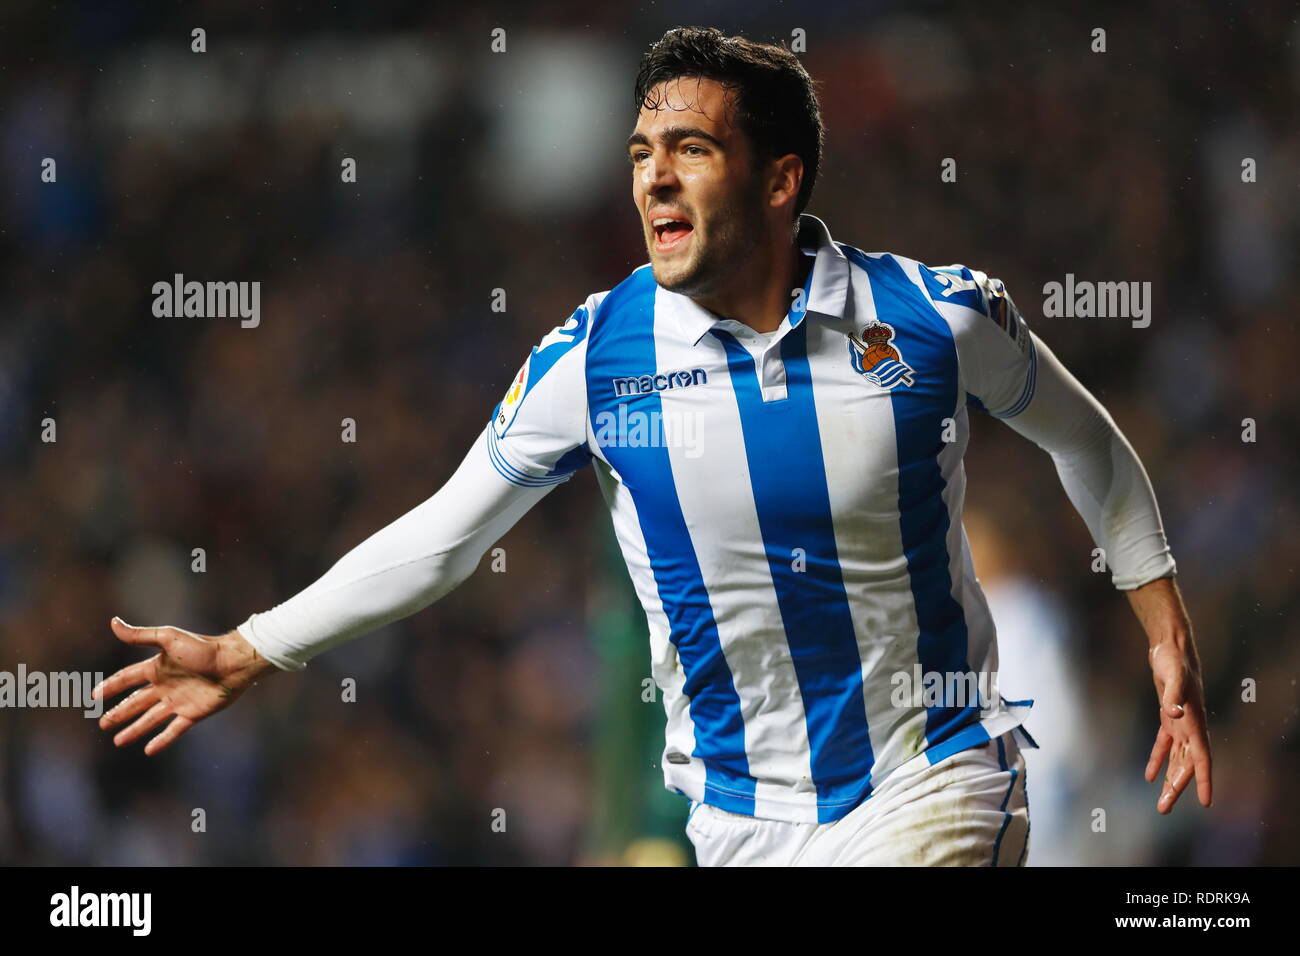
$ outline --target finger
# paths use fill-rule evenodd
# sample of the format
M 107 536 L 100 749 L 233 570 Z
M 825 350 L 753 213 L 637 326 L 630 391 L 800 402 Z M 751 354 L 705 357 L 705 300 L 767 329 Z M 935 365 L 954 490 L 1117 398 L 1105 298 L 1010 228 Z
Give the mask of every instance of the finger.
M 1163 791 L 1157 805 L 1158 812 L 1167 813 L 1171 811 L 1178 798 L 1191 780 L 1193 768 L 1189 760 L 1190 744 L 1186 741 L 1178 741 L 1170 760 L 1170 766 Z
M 166 748 L 191 727 L 195 724 L 194 720 L 183 716 L 177 715 L 175 719 L 160 733 L 150 740 L 144 747 L 144 753 L 151 756 Z
M 146 686 L 137 690 L 101 717 L 99 724 L 102 729 L 108 729 L 138 715 L 157 702 L 159 698 L 157 689 L 152 686 Z
M 1154 781 L 1172 745 L 1172 737 L 1162 725 L 1158 732 L 1145 772 L 1145 779 L 1149 782 Z
M 1197 782 L 1198 799 L 1202 806 L 1212 807 L 1212 791 L 1211 764 L 1208 753 L 1195 761 L 1194 765 Z
M 136 645 L 143 645 L 156 646 L 162 648 L 168 641 L 171 629 L 167 627 L 137 627 L 127 624 L 118 617 L 114 617 L 110 623 L 115 635 L 125 643 Z
M 138 684 L 151 680 L 153 666 L 159 656 L 155 656 L 144 661 L 137 662 L 121 669 L 103 681 L 92 690 L 92 699 L 108 699 Z
M 1203 806 L 1208 807 L 1212 806 L 1212 780 L 1211 767 L 1212 761 L 1208 738 L 1202 729 L 1193 742 L 1191 750 L 1192 759 L 1197 785 L 1198 800 Z
M 117 734 L 114 739 L 115 745 L 119 747 L 125 746 L 133 742 L 145 733 L 158 725 L 166 718 L 170 711 L 167 705 L 160 700 L 152 706 L 147 712 L 128 727 Z

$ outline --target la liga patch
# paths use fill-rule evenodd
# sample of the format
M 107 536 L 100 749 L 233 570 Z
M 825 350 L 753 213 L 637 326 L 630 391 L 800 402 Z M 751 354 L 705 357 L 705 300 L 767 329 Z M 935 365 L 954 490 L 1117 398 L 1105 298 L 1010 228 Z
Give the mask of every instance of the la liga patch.
M 528 376 L 532 358 L 531 353 L 521 367 L 500 404 L 494 423 L 494 428 L 498 438 L 502 438 L 517 414 L 527 390 Z

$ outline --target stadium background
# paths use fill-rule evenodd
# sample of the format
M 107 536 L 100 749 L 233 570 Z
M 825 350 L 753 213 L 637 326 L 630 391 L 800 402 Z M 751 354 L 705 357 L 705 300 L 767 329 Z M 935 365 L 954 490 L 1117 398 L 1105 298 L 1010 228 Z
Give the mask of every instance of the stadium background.
M 1002 278 L 1036 330 L 1110 409 L 1150 471 L 1199 639 L 1211 716 L 1216 792 L 1209 812 L 1186 793 L 1171 818 L 1155 815 L 1156 786 L 1141 779 L 1156 717 L 1143 636 L 1124 598 L 1090 568 L 1092 544 L 1043 453 L 995 421 L 973 415 L 967 525 L 1000 630 L 1003 692 L 1040 700 L 1029 725 L 1043 749 L 1028 756 L 1032 863 L 1293 864 L 1300 860 L 1297 820 L 1297 373 L 1300 34 L 1293 5 L 1256 3 L 1018 9 L 1001 3 L 816 5 L 757 2 L 434 6 L 373 0 L 351 12 L 293 4 L 39 4 L 14 0 L 0 29 L 0 669 L 111 671 L 140 656 L 112 639 L 109 617 L 217 634 L 305 587 L 351 546 L 432 494 L 463 456 L 532 344 L 594 291 L 609 288 L 645 259 L 621 143 L 632 127 L 631 87 L 639 52 L 671 25 L 704 23 L 767 40 L 807 31 L 806 65 L 821 85 L 829 148 L 811 207 L 838 240 L 936 263 L 963 262 Z M 0 862 L 12 864 L 572 863 L 686 859 L 678 836 L 684 801 L 662 790 L 657 765 L 662 704 L 642 701 L 645 637 L 590 474 L 559 487 L 506 537 L 507 572 L 486 568 L 433 608 L 267 682 L 157 759 L 122 750 L 77 711 L 0 710 Z M 262 282 L 261 321 L 153 318 L 151 286 L 179 272 L 190 278 Z M 1066 277 L 1153 283 L 1154 320 L 1042 318 L 1042 286 Z M 358 703 L 340 703 L 340 680 L 357 678 Z M 38 181 L 44 156 L 57 158 L 58 183 Z M 342 158 L 357 159 L 358 183 L 339 182 Z M 957 183 L 940 182 L 941 158 L 958 159 Z M 190 52 L 191 28 L 207 29 L 207 53 Z M 190 572 L 191 548 L 207 549 L 207 573 Z M 1106 28 L 1108 52 L 1090 53 L 1092 28 Z M 57 419 L 58 443 L 39 441 L 44 417 Z M 340 442 L 342 418 L 357 420 L 357 443 Z M 1258 183 L 1241 182 L 1242 158 L 1257 160 Z M 1242 679 L 1258 681 L 1257 702 L 1241 702 Z M 207 832 L 190 832 L 193 808 L 206 809 Z M 489 51 L 493 28 L 505 28 L 506 53 Z M 1091 831 L 1094 807 L 1107 810 L 1106 833 Z M 506 289 L 507 311 L 491 311 L 492 289 Z M 1258 441 L 1241 441 L 1245 417 L 1257 421 Z M 506 809 L 506 833 L 491 829 L 492 809 Z

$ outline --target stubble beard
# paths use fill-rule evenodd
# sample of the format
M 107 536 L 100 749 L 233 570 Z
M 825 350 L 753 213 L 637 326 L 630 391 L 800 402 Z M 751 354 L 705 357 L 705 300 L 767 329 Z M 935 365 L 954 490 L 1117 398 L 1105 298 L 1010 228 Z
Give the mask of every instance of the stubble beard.
M 668 290 L 691 297 L 708 295 L 716 291 L 754 256 L 760 247 L 764 220 L 759 206 L 754 184 L 750 183 L 711 217 L 707 241 L 696 231 L 691 237 L 692 247 L 689 262 L 666 267 L 651 251 L 652 270 L 659 285 Z

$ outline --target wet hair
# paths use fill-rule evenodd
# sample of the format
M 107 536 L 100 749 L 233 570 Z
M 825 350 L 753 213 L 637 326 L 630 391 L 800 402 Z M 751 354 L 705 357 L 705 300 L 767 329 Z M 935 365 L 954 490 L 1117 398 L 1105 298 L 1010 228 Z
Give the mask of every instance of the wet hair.
M 803 161 L 803 177 L 793 212 L 796 218 L 807 207 L 817 178 L 825 137 L 815 82 L 792 51 L 781 45 L 755 42 L 740 36 L 726 37 L 717 28 L 679 27 L 670 29 L 643 54 L 635 86 L 635 110 L 656 109 L 662 104 L 654 89 L 663 82 L 679 78 L 711 79 L 723 85 L 737 122 L 761 159 L 775 159 L 793 152 Z

